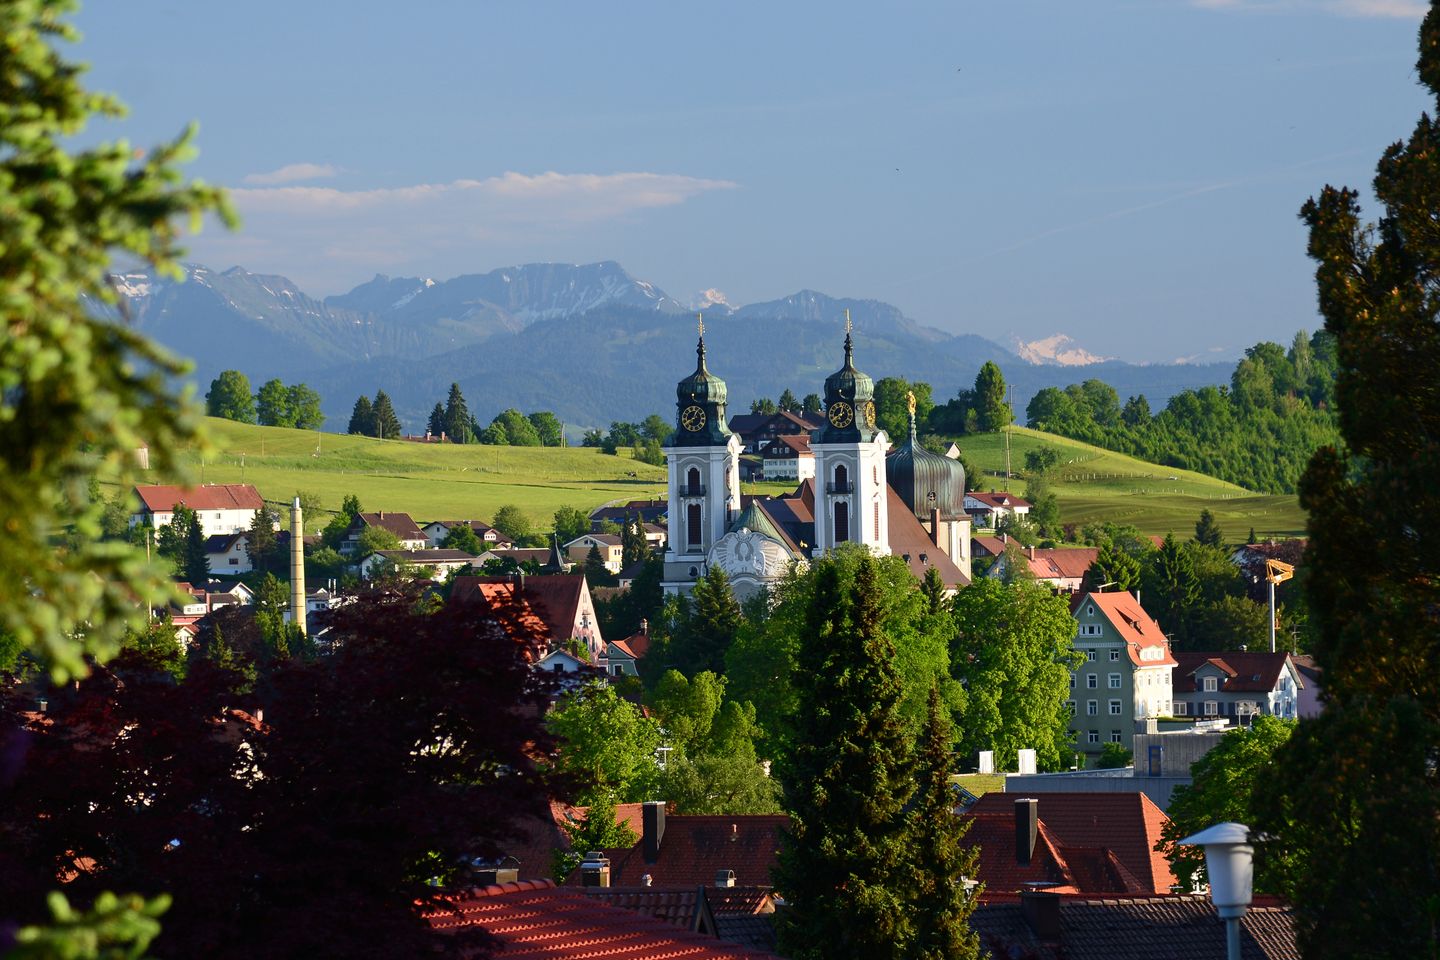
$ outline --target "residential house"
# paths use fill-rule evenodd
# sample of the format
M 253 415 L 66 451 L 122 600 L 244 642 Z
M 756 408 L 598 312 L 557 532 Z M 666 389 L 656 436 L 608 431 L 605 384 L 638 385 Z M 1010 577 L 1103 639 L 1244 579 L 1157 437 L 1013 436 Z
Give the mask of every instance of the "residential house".
M 762 462 L 762 478 L 767 481 L 789 480 L 794 481 L 815 477 L 815 457 L 810 448 L 809 435 L 782 435 L 764 443 L 760 451 Z
M 1004 550 L 1003 545 L 996 561 L 986 575 L 999 578 L 1009 574 L 1009 555 L 1018 556 L 1025 564 L 1026 570 L 1036 581 L 1047 585 L 1057 593 L 1074 594 L 1082 589 L 1085 575 L 1098 557 L 1098 548 L 1089 547 L 1051 548 L 1022 547 L 1008 555 Z M 995 538 L 985 538 L 993 544 Z
M 648 621 L 642 619 L 640 631 L 623 639 L 609 641 L 606 645 L 605 665 L 607 673 L 613 676 L 638 676 L 638 662 L 647 654 L 650 641 L 648 634 Z
M 1156 622 L 1129 592 L 1086 592 L 1072 608 L 1077 624 L 1076 650 L 1086 658 L 1071 675 L 1071 729 L 1077 735 L 1077 746 L 1093 759 L 1099 755 L 1104 742 L 1121 743 L 1129 750 L 1137 721 L 1172 714 L 1172 671 L 1177 666 L 1168 641 Z
M 1305 685 L 1299 668 L 1288 653 L 1250 652 L 1241 651 L 1199 652 L 1186 651 L 1174 653 L 1177 664 L 1174 674 L 1173 693 L 1174 715 L 1225 719 L 1237 726 L 1248 725 L 1255 716 L 1265 715 L 1293 720 L 1299 716 L 1300 694 Z
M 646 522 L 641 525 L 648 547 L 653 551 L 663 551 L 667 543 L 668 537 L 668 526 L 662 523 Z
M 972 556 L 977 561 L 982 560 L 992 561 L 1002 555 L 1008 542 L 1007 536 L 992 536 L 984 535 L 972 537 Z
M 1304 684 L 1300 691 L 1296 714 L 1303 719 L 1318 716 L 1323 708 L 1321 700 L 1321 688 L 1322 672 L 1313 655 L 1292 655 L 1292 661 L 1299 672 Z
M 641 837 L 633 847 L 602 851 L 608 860 L 611 885 L 641 886 L 647 877 L 652 884 L 663 887 L 703 886 L 711 883 L 723 871 L 736 885 L 769 887 L 771 870 L 777 862 L 781 831 L 788 825 L 788 817 L 781 815 L 668 815 L 663 801 L 643 804 Z
M 613 574 L 619 574 L 622 568 L 623 549 L 621 536 L 616 534 L 590 533 L 581 536 L 564 544 L 565 557 L 570 563 L 584 567 L 591 549 L 598 549 L 606 570 Z
M 1097 897 L 1087 894 L 1073 895 L 1038 889 L 1023 892 L 1014 901 L 981 903 L 969 919 L 988 957 L 1036 960 L 1212 960 L 1226 956 L 1226 931 L 1207 895 Z M 1241 956 L 1246 960 L 1299 960 L 1291 908 L 1277 899 L 1258 894 L 1240 921 Z
M 1096 895 L 1149 895 L 1170 893 L 1176 881 L 1167 859 L 1154 849 L 1168 820 L 1163 811 L 1142 792 L 1049 792 L 1023 793 L 1000 792 L 983 794 L 963 816 L 973 824 L 965 842 L 981 846 L 977 879 L 985 884 L 985 900 L 1011 899 L 1032 884 L 1043 883 L 1051 890 Z
M 253 524 L 254 516 L 265 505 L 255 487 L 248 484 L 209 484 L 196 487 L 182 487 L 170 485 L 138 485 L 133 489 L 141 505 L 129 518 L 129 526 L 145 525 L 155 528 L 167 526 L 172 522 L 176 507 L 183 505 L 196 513 L 203 534 L 207 537 L 248 531 Z
M 375 528 L 386 530 L 395 535 L 400 542 L 400 549 L 410 551 L 425 550 L 429 542 L 425 533 L 421 531 L 409 514 L 381 511 L 374 513 L 360 513 L 353 520 L 338 550 L 343 554 L 352 555 L 360 549 L 359 540 L 366 529 Z
M 1003 492 L 997 493 L 993 490 L 987 493 L 976 491 L 966 492 L 964 500 L 964 511 L 969 514 L 976 529 L 995 529 L 1006 517 L 1022 517 L 1028 515 L 1032 507 L 1029 502 L 1018 496 Z
M 453 572 L 468 567 L 477 570 L 481 562 L 479 558 L 459 549 L 384 550 L 372 553 L 363 558 L 358 565 L 360 576 L 365 579 L 373 579 L 397 568 L 412 568 L 418 575 L 433 579 L 440 579 Z
M 767 443 L 783 435 L 807 435 L 823 426 L 825 421 L 821 413 L 794 413 L 782 411 L 772 414 L 740 414 L 729 419 L 729 430 L 740 438 L 743 452 L 760 454 Z
M 209 568 L 212 574 L 224 575 L 248 573 L 254 569 L 248 551 L 248 531 L 228 534 L 219 534 L 205 538 L 205 550 Z
M 430 547 L 439 548 L 447 537 L 452 529 L 463 526 L 469 526 L 486 549 L 507 549 L 514 546 L 514 540 L 479 520 L 434 520 L 421 528 Z
M 626 520 L 638 515 L 643 522 L 648 523 L 658 522 L 664 518 L 668 511 L 668 500 L 643 499 L 629 501 L 623 504 L 613 504 L 600 507 L 589 514 L 593 530 L 598 532 L 601 524 L 608 522 L 622 525 Z
M 604 651 L 604 644 L 590 592 L 583 574 L 572 574 L 541 576 L 519 574 L 507 577 L 457 576 L 452 589 L 451 603 L 476 605 L 511 631 L 516 640 L 526 644 L 528 657 L 532 663 L 539 661 L 553 648 L 570 649 L 570 640 L 576 640 L 588 654 L 588 664 L 598 664 Z

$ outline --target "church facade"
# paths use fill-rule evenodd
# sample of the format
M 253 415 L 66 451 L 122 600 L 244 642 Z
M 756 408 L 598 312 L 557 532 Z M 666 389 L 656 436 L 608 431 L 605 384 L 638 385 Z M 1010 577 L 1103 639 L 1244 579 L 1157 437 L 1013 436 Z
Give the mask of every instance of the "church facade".
M 877 555 L 901 555 L 918 578 L 934 567 L 950 590 L 970 583 L 970 518 L 964 511 L 965 475 L 958 461 L 925 451 L 916 439 L 912 404 L 909 439 L 892 449 L 890 439 L 877 424 L 873 380 L 855 367 L 853 342 L 847 321 L 843 365 L 825 381 L 823 424 L 808 437 L 816 472 L 784 497 L 741 496 L 739 478 L 741 441 L 728 427 L 726 383 L 708 370 L 702 328 L 695 371 L 677 384 L 676 429 L 666 442 L 670 528 L 663 579 L 666 592 L 688 594 L 697 580 L 716 567 L 725 571 L 737 596 L 744 599 L 778 582 L 792 569 L 848 543 L 858 543 Z

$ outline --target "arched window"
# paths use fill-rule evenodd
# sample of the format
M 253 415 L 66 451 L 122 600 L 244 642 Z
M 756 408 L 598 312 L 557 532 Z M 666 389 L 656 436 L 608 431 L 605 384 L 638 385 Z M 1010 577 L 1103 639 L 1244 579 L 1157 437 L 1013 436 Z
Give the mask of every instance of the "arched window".
M 840 464 L 835 467 L 834 474 L 834 492 L 844 493 L 849 491 L 848 470 L 844 464 Z
M 849 505 L 845 502 L 837 502 L 834 507 L 835 543 L 847 542 L 850 540 Z M 841 466 L 837 471 L 837 475 L 845 469 Z
M 686 541 L 688 546 L 695 547 L 702 545 L 702 528 L 701 505 L 697 503 L 692 503 L 687 506 Z
M 701 475 L 699 469 L 692 466 L 687 473 L 687 494 L 693 496 L 698 496 L 703 494 L 703 490 L 700 479 Z

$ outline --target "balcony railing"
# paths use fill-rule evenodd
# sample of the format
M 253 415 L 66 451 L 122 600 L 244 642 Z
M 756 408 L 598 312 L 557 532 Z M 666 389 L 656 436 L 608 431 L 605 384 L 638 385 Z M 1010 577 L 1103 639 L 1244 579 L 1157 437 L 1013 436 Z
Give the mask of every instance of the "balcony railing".
M 680 488 L 680 495 L 683 497 L 704 497 L 706 494 L 706 489 L 703 484 L 699 485 L 687 484 Z
M 840 483 L 829 483 L 825 486 L 828 494 L 849 494 L 854 492 L 854 485 L 850 482 L 842 482 Z

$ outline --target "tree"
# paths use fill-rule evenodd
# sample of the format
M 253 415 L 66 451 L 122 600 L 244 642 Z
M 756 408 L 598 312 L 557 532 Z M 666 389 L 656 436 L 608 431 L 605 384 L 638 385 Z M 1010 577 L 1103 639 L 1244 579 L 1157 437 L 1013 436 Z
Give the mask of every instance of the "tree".
M 986 361 L 977 375 L 974 388 L 975 406 L 977 413 L 979 432 L 997 432 L 1012 423 L 1013 415 L 1006 398 L 1006 384 L 1000 368 L 991 361 Z
M 556 510 L 553 520 L 555 533 L 562 545 L 570 542 L 589 532 L 591 528 L 589 517 L 584 511 L 572 506 L 565 506 Z
M 1137 428 L 1145 426 L 1151 422 L 1152 416 L 1148 400 L 1143 394 L 1130 397 L 1122 410 L 1121 417 L 1123 423 L 1128 427 Z
M 479 442 L 486 445 L 499 446 L 510 445 L 510 440 L 503 424 L 498 419 L 491 422 L 478 436 Z
M 302 382 L 288 387 L 288 401 L 291 419 L 290 427 L 305 430 L 317 430 L 324 425 L 326 418 L 321 409 L 321 398 L 317 391 Z
M 448 427 L 443 406 L 437 402 L 433 408 L 427 422 L 427 430 L 432 437 L 438 439 L 445 435 L 448 439 Z
M 516 506 L 508 504 L 500 507 L 496 512 L 492 521 L 491 526 L 510 539 L 518 543 L 530 535 L 531 527 L 531 520 Z
M 1256 792 L 1262 782 L 1272 777 L 1275 753 L 1290 739 L 1296 728 L 1296 721 L 1260 715 L 1249 728 L 1230 730 L 1212 750 L 1191 766 L 1192 784 L 1176 788 L 1162 832 L 1162 851 L 1168 859 L 1182 889 L 1197 889 L 1207 882 L 1203 849 L 1176 845 L 1179 840 L 1221 822 L 1257 823 L 1260 812 Z M 1288 888 L 1289 874 L 1298 865 L 1295 857 L 1277 844 L 1256 843 L 1255 884 L 1256 892 L 1280 893 Z
M 604 434 L 598 428 L 586 429 L 582 436 L 582 446 L 598 448 L 602 446 L 604 441 Z
M 540 411 L 529 414 L 528 418 L 535 430 L 542 446 L 554 447 L 563 446 L 563 427 L 560 421 L 551 411 Z
M 212 382 L 206 396 L 206 409 L 208 415 L 233 420 L 244 423 L 255 423 L 256 419 L 255 401 L 251 394 L 250 384 L 247 377 L 242 372 L 234 370 L 225 370 Z
M 1200 587 L 1191 552 L 1171 533 L 1165 537 L 1160 548 L 1150 555 L 1143 567 L 1141 581 L 1146 610 L 1153 616 L 1179 649 L 1185 649 L 1189 619 L 1200 598 Z
M 778 410 L 782 412 L 798 413 L 801 412 L 801 404 L 790 389 L 786 388 L 782 393 L 778 401 Z
M 1061 532 L 1058 498 L 1051 488 L 1048 479 L 1043 475 L 1038 474 L 1028 478 L 1026 486 L 1026 498 L 1031 504 L 1031 509 L 1026 519 L 1042 536 L 1056 538 Z
M 956 796 L 949 779 L 952 736 L 949 718 L 937 686 L 930 691 L 924 737 L 918 759 L 919 794 L 911 814 L 909 846 L 913 863 L 913 917 L 915 936 L 911 956 L 925 960 L 967 960 L 980 957 L 979 939 L 967 924 L 978 897 L 966 890 L 964 880 L 977 874 L 979 848 L 964 846 L 963 841 L 971 822 L 955 815 Z
M 460 550 L 472 556 L 478 556 L 486 549 L 469 523 L 461 523 L 450 527 L 445 538 L 441 542 L 442 548 Z
M 255 570 L 267 571 L 275 560 L 278 541 L 275 530 L 276 514 L 268 505 L 262 504 L 261 508 L 256 511 L 246 538 L 246 551 Z
M 645 533 L 643 523 L 638 515 L 632 515 L 627 517 L 621 533 L 622 539 L 622 569 L 626 569 L 650 556 L 651 552 Z
M 1175 647 L 1182 650 L 1237 650 L 1243 648 L 1254 651 L 1268 650 L 1269 638 L 1269 607 L 1242 596 L 1225 596 L 1218 600 L 1204 603 L 1192 609 L 1184 637 L 1174 643 Z
M 372 525 L 367 525 L 357 538 L 357 557 L 361 558 L 380 551 L 393 551 L 402 549 L 402 542 L 394 532 L 384 527 Z
M 767 398 L 762 398 L 752 401 L 749 412 L 769 415 L 777 412 L 777 407 L 774 400 Z
M 1076 628 L 1066 601 L 1028 579 L 1007 584 L 984 577 L 958 593 L 952 600 L 957 631 L 950 656 L 954 678 L 965 684 L 967 696 L 960 745 L 962 752 L 972 755 L 981 750 L 994 750 L 997 768 L 1010 769 L 1020 748 L 1036 748 L 1039 768 L 1049 770 L 1063 769 L 1073 752 L 1066 707 L 1071 671 L 1082 662 L 1071 644 Z
M 614 575 L 606 567 L 604 558 L 600 552 L 598 545 L 593 543 L 583 563 L 583 569 L 587 584 L 592 587 L 613 585 L 615 581 Z
M 642 438 L 647 441 L 652 441 L 658 444 L 663 443 L 672 430 L 669 421 L 657 414 L 651 414 L 639 425 L 639 432 Z
M 1325 676 L 1326 709 L 1318 718 L 1304 721 L 1277 757 L 1278 772 L 1262 785 L 1264 810 L 1255 824 L 1302 857 L 1294 882 L 1284 888 L 1295 904 L 1298 944 L 1307 957 L 1422 956 L 1440 950 L 1440 906 L 1433 894 L 1440 858 L 1440 682 L 1434 666 L 1440 659 L 1440 559 L 1433 534 L 1440 526 L 1435 478 L 1440 471 L 1440 399 L 1434 371 L 1440 370 L 1440 332 L 1434 288 L 1440 268 L 1440 243 L 1434 231 L 1435 192 L 1440 181 L 1440 127 L 1429 113 L 1422 115 L 1408 141 L 1393 143 L 1380 158 L 1372 188 L 1384 211 L 1376 225 L 1363 224 L 1356 191 L 1327 186 L 1300 211 L 1309 231 L 1308 253 L 1315 262 L 1319 304 L 1339 362 L 1334 390 L 1343 444 L 1317 450 L 1300 483 L 1300 503 L 1310 513 L 1306 587 L 1315 634 L 1313 652 Z M 1419 32 L 1418 78 L 1440 106 L 1440 5 L 1432 3 Z
M 347 428 L 347 433 L 353 435 L 372 436 L 376 435 L 376 423 L 374 407 L 370 399 L 362 395 L 356 401 Z
M 384 439 L 399 439 L 402 434 L 402 428 L 393 408 L 391 401 L 387 394 L 382 390 L 377 392 L 373 403 L 374 417 L 374 436 Z
M 909 435 L 909 395 L 913 393 L 915 400 L 917 429 L 925 429 L 935 407 L 930 384 L 919 381 L 912 383 L 900 377 L 886 377 L 876 382 L 874 393 L 874 399 L 878 424 L 896 444 Z
M 1104 584 L 1112 585 L 1117 590 L 1132 592 L 1141 584 L 1141 563 L 1123 550 L 1108 542 L 1100 547 L 1095 561 L 1088 572 L 1089 579 L 1093 580 L 1095 589 Z
M 471 443 L 470 414 L 462 393 L 457 383 L 452 383 L 444 410 L 442 431 L 455 443 Z
M 319 495 L 309 491 L 297 490 L 294 498 L 299 500 L 302 512 L 302 520 L 306 530 L 313 530 L 320 526 L 320 521 L 322 509 L 322 502 Z
M 563 882 L 582 863 L 584 852 L 631 847 L 639 838 L 626 822 L 617 822 L 616 804 L 612 794 L 603 793 L 593 798 L 579 821 L 568 821 L 560 823 L 571 841 L 571 849 L 567 851 L 556 850 L 552 871 L 553 879 L 558 883 Z
M 1202 510 L 1195 526 L 1195 541 L 1203 546 L 1219 547 L 1223 545 L 1223 537 L 1222 532 L 1211 511 L 1207 508 Z
M 816 560 L 813 598 L 797 659 L 796 683 L 799 703 L 791 748 L 782 759 L 782 780 L 790 827 L 782 833 L 775 885 L 785 891 L 788 905 L 777 926 L 783 952 L 793 958 L 903 958 L 909 956 L 915 922 L 908 909 L 909 891 L 906 805 L 914 790 L 909 761 L 909 739 L 899 711 L 903 690 L 894 666 L 895 649 L 885 633 L 875 559 L 860 558 L 852 587 L 843 590 L 841 573 L 833 558 Z
M 278 377 L 264 383 L 255 397 L 256 416 L 260 425 L 273 426 L 293 426 L 293 418 L 290 408 L 289 392 Z
M 804 398 L 802 402 L 802 408 L 804 413 L 809 414 L 817 414 L 821 412 L 823 406 L 821 396 L 817 393 L 809 393 Z
M 556 772 L 571 778 L 576 785 L 576 798 L 582 805 L 613 796 L 625 803 L 649 800 L 658 774 L 654 756 L 661 741 L 658 724 L 642 714 L 636 706 L 620 698 L 614 689 L 602 682 L 595 682 L 565 696 L 547 718 L 546 725 L 560 745 L 554 764 Z
M 742 619 L 741 608 L 732 591 L 726 573 L 718 565 L 709 568 L 705 575 L 696 581 L 685 616 L 676 629 L 670 646 L 668 661 L 684 673 L 694 674 L 704 671 L 723 672 L 726 654 L 734 640 Z
M 492 420 L 492 425 L 499 425 L 503 430 L 510 446 L 541 446 L 541 438 L 534 425 L 518 409 L 510 408 L 503 411 Z
M 1122 769 L 1130 766 L 1133 759 L 1133 752 L 1122 744 L 1114 742 L 1105 742 L 1102 746 L 1099 758 L 1096 763 L 1096 767 L 1102 769 Z

